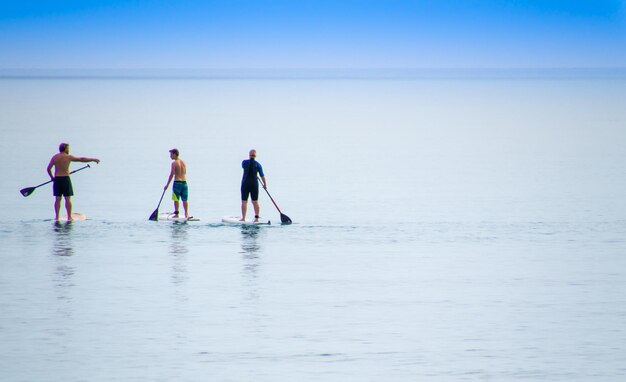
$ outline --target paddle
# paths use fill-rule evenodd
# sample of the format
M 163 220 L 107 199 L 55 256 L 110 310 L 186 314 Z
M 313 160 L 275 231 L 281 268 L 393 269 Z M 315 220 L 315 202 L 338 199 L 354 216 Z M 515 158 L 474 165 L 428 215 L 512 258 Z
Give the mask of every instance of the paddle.
M 33 187 L 28 187 L 20 190 L 20 193 L 25 197 L 29 196 L 31 194 L 35 191 L 35 189 L 39 187 L 47 184 L 52 182 L 54 180 L 51 180 Z M 90 167 L 90 164 L 69 173 L 72 174 L 79 171 L 84 169 Z
M 272 197 L 269 193 L 265 187 L 264 188 L 265 192 L 267 193 L 274 205 L 280 214 L 282 224 L 290 224 L 293 222 L 292 221 L 287 215 L 283 214 Z
M 158 210 L 162 201 L 163 198 L 166 191 L 166 189 L 164 189 L 161 197 L 157 207 L 151 215 L 150 214 L 149 220 L 154 221 L 158 221 Z

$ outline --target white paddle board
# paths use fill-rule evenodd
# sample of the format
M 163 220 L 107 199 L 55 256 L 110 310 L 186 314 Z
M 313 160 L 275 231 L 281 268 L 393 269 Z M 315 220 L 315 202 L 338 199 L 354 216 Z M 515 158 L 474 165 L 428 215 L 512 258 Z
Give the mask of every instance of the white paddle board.
M 221 219 L 223 223 L 238 225 L 269 225 L 272 223 L 268 220 L 260 220 L 256 222 L 255 223 L 253 219 L 246 219 L 245 221 L 241 221 L 241 217 L 237 216 L 225 216 Z
M 82 213 L 74 213 L 74 212 L 70 215 L 72 215 L 72 221 L 82 221 L 86 220 L 86 215 Z M 60 216 L 60 222 L 65 222 L 69 221 L 67 215 L 62 215 L 64 216 Z
M 185 216 L 181 214 L 177 217 L 172 213 L 160 213 L 158 216 L 158 220 L 161 221 L 171 221 L 178 222 L 193 221 L 197 221 L 201 220 L 199 218 L 191 217 L 189 219 L 185 218 Z

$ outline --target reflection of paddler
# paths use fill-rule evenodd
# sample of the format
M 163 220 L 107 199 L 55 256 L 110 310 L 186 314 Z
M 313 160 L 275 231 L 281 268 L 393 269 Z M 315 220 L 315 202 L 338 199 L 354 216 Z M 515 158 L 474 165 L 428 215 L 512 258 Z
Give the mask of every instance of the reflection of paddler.
M 179 202 L 182 201 L 185 212 L 185 218 L 189 219 L 190 217 L 188 213 L 188 188 L 186 180 L 186 164 L 183 160 L 179 158 L 179 150 L 175 148 L 170 150 L 170 157 L 173 161 L 171 165 L 171 171 L 167 183 L 164 188 L 166 191 L 173 178 L 174 180 L 173 187 L 172 192 L 173 190 L 172 198 L 174 202 L 174 218 L 178 218 L 179 212 Z
M 251 197 L 255 215 L 255 222 L 258 222 L 260 211 L 258 200 L 259 189 L 258 184 L 259 175 L 263 183 L 263 188 L 267 187 L 266 179 L 261 164 L 256 161 L 256 150 L 252 149 L 249 153 L 249 159 L 242 161 L 243 175 L 241 185 L 241 210 L 242 214 L 241 221 L 245 221 L 247 210 L 247 202 L 249 197 Z
M 59 220 L 61 198 L 65 197 L 65 206 L 67 214 L 67 221 L 73 221 L 71 197 L 73 195 L 73 189 L 70 177 L 70 171 L 69 169 L 71 162 L 94 162 L 99 163 L 100 159 L 83 157 L 76 157 L 69 154 L 69 144 L 62 142 L 59 146 L 59 153 L 52 157 L 47 168 L 47 171 L 53 183 L 53 194 L 55 197 L 54 209 L 55 207 L 55 220 Z M 55 168 L 54 177 L 52 173 L 53 166 Z

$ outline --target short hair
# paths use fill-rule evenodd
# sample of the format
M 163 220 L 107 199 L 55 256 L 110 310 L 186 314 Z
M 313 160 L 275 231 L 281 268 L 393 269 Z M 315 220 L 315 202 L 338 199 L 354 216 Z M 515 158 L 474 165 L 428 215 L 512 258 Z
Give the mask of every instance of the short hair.
M 59 152 L 64 152 L 69 144 L 65 143 L 61 143 L 59 146 Z

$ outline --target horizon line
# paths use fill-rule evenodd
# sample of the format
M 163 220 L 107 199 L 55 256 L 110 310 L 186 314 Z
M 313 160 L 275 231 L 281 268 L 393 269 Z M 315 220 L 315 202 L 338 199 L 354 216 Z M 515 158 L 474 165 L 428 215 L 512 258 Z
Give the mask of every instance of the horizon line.
M 445 78 L 474 77 L 485 78 L 512 77 L 516 78 L 553 77 L 561 78 L 574 77 L 626 77 L 626 67 L 615 67 L 402 67 L 374 68 L 362 67 L 288 68 L 256 68 L 252 67 L 242 68 L 0 68 L 0 79 L 51 79 L 55 78 L 114 79 L 275 79 L 362 79 Z

